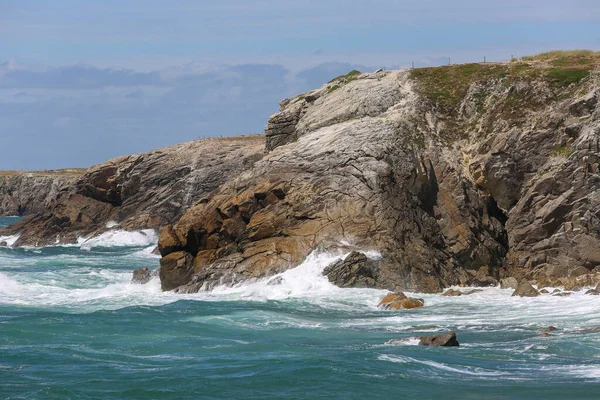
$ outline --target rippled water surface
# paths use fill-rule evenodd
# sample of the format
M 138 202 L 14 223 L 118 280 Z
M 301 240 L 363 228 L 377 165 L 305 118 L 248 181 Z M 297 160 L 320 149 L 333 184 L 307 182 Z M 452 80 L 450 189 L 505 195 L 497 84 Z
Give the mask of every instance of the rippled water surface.
M 285 272 L 277 286 L 260 281 L 233 288 L 221 288 L 212 293 L 181 295 L 162 293 L 157 279 L 145 285 L 130 284 L 131 270 L 141 267 L 157 268 L 158 258 L 150 254 L 157 236 L 150 231 L 135 233 L 119 232 L 84 241 L 75 246 L 17 249 L 0 247 L 0 399 L 149 399 L 336 398 L 353 399 L 382 398 L 495 399 L 532 398 L 559 399 L 600 398 L 600 335 L 592 329 L 600 326 L 600 296 L 589 296 L 579 293 L 569 297 L 512 298 L 510 290 L 491 289 L 469 296 L 447 298 L 436 295 L 423 295 L 425 308 L 400 312 L 382 312 L 375 307 L 385 291 L 362 289 L 337 289 L 320 276 L 323 267 L 341 255 L 313 254 L 298 268 Z M 384 344 L 392 338 L 406 338 L 454 329 L 462 346 L 455 348 L 432 348 L 417 346 L 414 340 L 394 346 Z M 538 329 L 551 325 L 561 328 L 549 338 L 541 338 Z M 0 226 L 16 220 L 0 217 Z

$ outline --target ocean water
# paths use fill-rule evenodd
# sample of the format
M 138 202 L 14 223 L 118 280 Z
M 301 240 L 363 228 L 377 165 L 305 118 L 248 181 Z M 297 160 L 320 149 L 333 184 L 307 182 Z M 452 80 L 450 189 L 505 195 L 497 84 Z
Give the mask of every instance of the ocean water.
M 389 398 L 414 399 L 547 399 L 600 398 L 600 329 L 600 297 L 579 293 L 569 297 L 541 296 L 533 299 L 511 298 L 511 291 L 492 288 L 470 296 L 448 297 L 424 294 L 425 308 L 399 312 L 380 311 L 375 307 L 386 291 L 336 288 L 320 275 L 323 268 L 342 254 L 312 254 L 303 264 L 282 274 L 278 281 L 259 281 L 232 288 L 220 288 L 214 292 L 189 295 L 162 293 L 157 279 L 145 285 L 130 284 L 132 270 L 141 267 L 157 268 L 159 259 L 151 254 L 157 236 L 151 231 L 132 233 L 116 232 L 69 246 L 38 248 L 0 248 L 0 399 L 254 399 L 277 398 L 308 399 L 320 398 L 361 399 Z M 418 346 L 415 339 L 400 345 L 385 345 L 388 340 L 447 331 L 456 330 L 461 347 L 437 348 Z M 552 324 L 560 330 L 542 339 L 539 329 Z M 16 221 L 12 218 L 0 218 L 0 226 Z

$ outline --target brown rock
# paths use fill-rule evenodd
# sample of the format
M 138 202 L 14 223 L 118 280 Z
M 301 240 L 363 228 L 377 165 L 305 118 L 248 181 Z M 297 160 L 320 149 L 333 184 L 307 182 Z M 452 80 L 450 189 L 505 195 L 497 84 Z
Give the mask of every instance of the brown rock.
M 159 275 L 161 280 L 161 286 L 162 290 L 167 291 L 174 289 L 189 282 L 193 274 L 193 257 L 187 252 L 180 251 L 178 252 L 172 253 L 160 259 L 161 266 Z
M 0 241 L 0 247 L 5 247 L 7 246 L 7 242 L 6 241 L 2 241 L 1 243 Z
M 401 301 L 408 298 L 401 291 L 396 293 L 389 293 L 382 299 L 378 305 L 378 307 L 387 310 L 399 310 L 402 308 Z
M 590 289 L 585 292 L 585 294 L 592 295 L 599 295 L 600 293 L 599 291 L 598 293 L 598 291 L 594 289 Z
M 549 291 L 548 290 L 544 288 L 545 289 L 540 290 L 539 293 L 542 294 L 549 294 Z
M 512 277 L 507 277 L 509 278 L 505 278 L 501 279 L 500 284 L 501 289 L 506 289 L 510 288 L 513 289 L 517 289 L 518 285 L 518 282 L 516 278 Z
M 548 333 L 545 332 L 541 334 L 540 337 L 548 337 L 552 336 Z
M 368 259 L 363 253 L 352 251 L 344 260 L 339 260 L 328 266 L 324 269 L 323 274 L 328 277 L 329 281 L 339 287 L 371 288 L 375 287 L 378 274 L 378 266 L 376 261 Z
M 448 289 L 447 291 L 442 294 L 442 296 L 461 296 L 462 294 L 463 293 L 459 290 L 453 289 Z
M 515 291 L 513 292 L 512 296 L 529 297 L 534 297 L 539 296 L 539 292 L 527 281 L 523 279 Z
M 150 281 L 152 277 L 152 271 L 147 268 L 148 267 L 142 267 L 144 268 L 140 268 L 133 271 L 132 281 L 131 282 L 133 283 L 144 284 Z
M 411 298 L 406 298 L 401 300 L 401 304 L 402 308 L 406 309 L 410 309 L 422 307 L 424 303 L 423 299 Z
M 457 340 L 455 332 L 447 332 L 449 333 L 427 336 L 422 336 L 418 339 L 420 339 L 419 345 L 428 346 L 459 346 L 459 342 Z
M 556 331 L 559 329 L 553 326 L 547 326 L 549 327 L 541 328 L 539 331 L 544 333 Z

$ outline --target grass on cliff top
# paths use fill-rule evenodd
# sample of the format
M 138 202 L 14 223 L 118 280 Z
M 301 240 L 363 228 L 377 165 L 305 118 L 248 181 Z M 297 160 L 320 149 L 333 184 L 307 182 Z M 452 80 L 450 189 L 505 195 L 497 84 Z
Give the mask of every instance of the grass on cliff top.
M 600 67 L 600 53 L 587 50 L 575 50 L 571 51 L 555 51 L 543 53 L 533 56 L 524 57 L 520 60 L 507 63 L 479 63 L 415 69 L 411 71 L 413 77 L 418 81 L 420 92 L 442 107 L 446 111 L 451 111 L 455 109 L 466 95 L 470 86 L 474 83 L 487 81 L 496 79 L 507 78 L 508 82 L 521 79 L 545 79 L 552 88 L 562 88 L 581 81 L 589 76 L 591 70 Z
M 356 76 L 361 74 L 361 72 L 355 69 L 344 75 L 341 75 L 332 79 L 327 83 L 332 83 L 340 81 L 345 81 L 346 83 L 356 79 Z

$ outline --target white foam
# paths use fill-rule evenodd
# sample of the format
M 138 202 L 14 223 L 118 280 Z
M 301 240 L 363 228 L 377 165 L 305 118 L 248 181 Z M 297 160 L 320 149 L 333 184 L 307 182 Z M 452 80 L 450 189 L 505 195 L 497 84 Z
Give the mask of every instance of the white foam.
M 241 284 L 233 287 L 223 286 L 213 288 L 212 295 L 226 295 L 238 298 L 257 300 L 261 301 L 268 300 L 281 300 L 289 298 L 310 298 L 316 296 L 321 297 L 340 293 L 341 289 L 330 283 L 328 279 L 322 274 L 325 267 L 336 261 L 345 257 L 348 253 L 322 253 L 314 251 L 298 266 L 271 277 Z
M 109 221 L 105 224 L 106 229 L 107 228 L 109 228 L 109 229 L 119 225 L 119 223 L 115 221 L 111 220 Z
M 82 238 L 78 238 L 78 244 L 82 250 L 90 250 L 97 247 L 146 247 L 157 243 L 158 239 L 156 231 L 152 229 L 144 229 L 146 230 L 136 231 L 112 230 L 95 237 Z
M 0 242 L 6 242 L 8 247 L 12 247 L 17 240 L 18 240 L 20 235 L 18 234 L 14 235 L 8 236 L 0 236 Z

